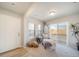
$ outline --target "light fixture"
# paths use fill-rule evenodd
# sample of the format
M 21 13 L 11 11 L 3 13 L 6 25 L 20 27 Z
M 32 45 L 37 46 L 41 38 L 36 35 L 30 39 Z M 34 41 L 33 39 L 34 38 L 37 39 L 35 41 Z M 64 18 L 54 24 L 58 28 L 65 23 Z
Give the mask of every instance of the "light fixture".
M 51 10 L 50 12 L 49 10 L 49 15 L 55 15 L 56 14 L 56 10 Z
M 75 0 L 73 3 L 77 3 Z
M 15 5 L 17 3 L 11 3 L 11 5 Z

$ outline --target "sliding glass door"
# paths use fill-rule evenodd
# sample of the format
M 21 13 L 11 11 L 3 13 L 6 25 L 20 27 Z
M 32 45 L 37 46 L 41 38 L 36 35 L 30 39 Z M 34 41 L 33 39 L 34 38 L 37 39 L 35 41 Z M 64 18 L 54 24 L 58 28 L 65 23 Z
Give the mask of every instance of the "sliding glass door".
M 49 27 L 49 33 L 50 39 L 56 40 L 57 38 L 57 24 L 50 24 Z
M 57 24 L 49 24 L 49 27 L 50 39 L 55 40 L 60 43 L 66 43 L 67 35 L 67 23 L 59 23 Z
M 67 23 L 61 23 L 59 24 L 58 25 L 58 34 L 57 35 L 59 44 L 60 43 L 66 43 L 67 35 Z

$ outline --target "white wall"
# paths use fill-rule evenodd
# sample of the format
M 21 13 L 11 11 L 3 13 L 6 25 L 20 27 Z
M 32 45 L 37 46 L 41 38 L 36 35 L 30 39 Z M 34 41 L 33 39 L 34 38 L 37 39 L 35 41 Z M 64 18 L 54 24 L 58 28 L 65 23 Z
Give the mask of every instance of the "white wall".
M 21 20 L 20 16 L 14 13 L 0 8 L 0 53 L 3 52 L 13 49 L 20 47 L 21 47 L 21 35 L 20 37 L 21 31 L 21 26 L 20 28 L 21 24 Z
M 65 16 L 57 19 L 53 19 L 49 21 L 47 21 L 47 24 L 51 24 L 52 22 L 52 24 L 65 22 L 69 22 L 68 27 L 68 38 L 67 43 L 70 47 L 75 48 L 76 48 L 76 43 L 77 41 L 75 37 L 73 36 L 72 35 L 70 24 L 77 23 L 79 22 L 79 14 L 74 14 L 76 15 Z

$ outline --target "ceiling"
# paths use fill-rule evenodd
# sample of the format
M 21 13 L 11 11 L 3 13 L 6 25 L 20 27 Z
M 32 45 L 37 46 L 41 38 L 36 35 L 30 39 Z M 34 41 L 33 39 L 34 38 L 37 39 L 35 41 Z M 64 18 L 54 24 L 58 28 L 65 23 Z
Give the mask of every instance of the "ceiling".
M 45 21 L 49 20 L 54 19 L 65 16 L 79 13 L 79 3 L 78 2 L 74 3 L 76 2 L 35 2 L 37 3 L 29 2 L 18 2 L 14 3 L 10 2 L 0 2 L 0 7 L 2 8 L 6 8 L 4 9 L 10 10 L 17 13 L 22 14 L 24 14 L 29 11 L 28 10 L 30 11 L 31 8 L 33 8 L 32 12 L 31 12 L 29 17 L 31 18 L 38 19 L 44 21 Z M 47 13 L 51 10 L 55 10 L 55 13 L 57 14 L 53 15 L 49 15 L 49 13 Z M 34 5 L 34 6 L 33 7 L 33 5 Z
M 32 2 L 0 2 L 0 7 L 5 9 L 8 10 L 9 10 L 16 13 L 20 14 L 24 14 L 29 8 L 32 4 Z

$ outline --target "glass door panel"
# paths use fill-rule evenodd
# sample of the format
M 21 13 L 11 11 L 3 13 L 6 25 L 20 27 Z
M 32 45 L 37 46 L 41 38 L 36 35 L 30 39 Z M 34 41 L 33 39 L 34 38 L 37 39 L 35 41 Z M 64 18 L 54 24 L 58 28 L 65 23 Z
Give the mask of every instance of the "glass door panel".
M 67 37 L 66 39 L 67 34 L 66 36 L 67 30 L 67 24 L 65 23 L 61 23 L 59 24 L 58 25 L 58 42 L 65 43 L 66 43 L 66 42 Z
M 50 39 L 56 40 L 57 38 L 57 24 L 51 24 L 50 23 L 49 28 Z
M 49 24 L 49 29 L 50 39 L 56 40 L 57 42 L 62 43 L 66 43 L 67 35 L 67 23 L 60 23 L 56 24 Z

